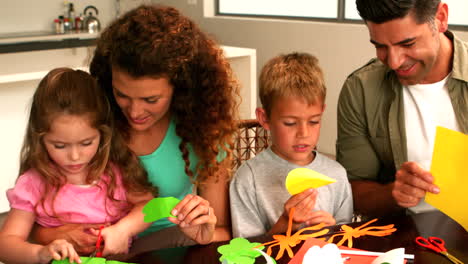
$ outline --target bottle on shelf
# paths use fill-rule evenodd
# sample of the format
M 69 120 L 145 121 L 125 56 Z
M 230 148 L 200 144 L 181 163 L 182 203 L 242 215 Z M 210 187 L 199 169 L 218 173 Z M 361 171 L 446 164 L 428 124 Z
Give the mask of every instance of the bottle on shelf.
M 64 18 L 63 23 L 64 27 L 64 31 L 67 33 L 71 31 L 72 29 L 71 22 L 70 24 L 70 19 L 68 18 Z
M 59 34 L 64 34 L 65 32 L 64 18 L 63 16 L 59 16 L 58 19 L 55 19 L 54 22 L 57 21 L 56 26 L 56 33 Z
M 68 6 L 68 16 L 70 23 L 71 30 L 75 30 L 76 29 L 75 20 L 75 14 L 74 5 L 73 3 L 69 3 Z

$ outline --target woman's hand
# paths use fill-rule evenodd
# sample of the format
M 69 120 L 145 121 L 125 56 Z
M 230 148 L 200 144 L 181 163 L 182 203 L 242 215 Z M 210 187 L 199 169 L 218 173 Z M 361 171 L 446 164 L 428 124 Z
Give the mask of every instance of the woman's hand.
M 132 236 L 125 230 L 119 229 L 117 225 L 112 225 L 102 229 L 101 233 L 102 237 L 105 242 L 101 248 L 104 257 L 110 255 L 123 254 L 127 254 L 129 247 L 129 242 Z M 100 230 L 92 230 L 93 233 L 97 235 Z
M 168 218 L 172 223 L 177 224 L 186 236 L 200 244 L 207 244 L 212 242 L 217 220 L 213 210 L 208 201 L 200 197 L 200 196 L 188 194 L 180 203 L 178 203 L 171 213 L 173 215 L 177 218 L 170 217 Z
M 76 262 L 77 263 L 81 263 L 81 259 L 73 247 L 73 245 L 65 240 L 61 239 L 58 239 L 47 245 L 42 247 L 38 252 L 38 257 L 41 263 L 49 263 L 52 259 L 57 260 L 63 260 L 67 258 L 70 260 L 70 263 Z
M 93 228 L 99 228 L 100 224 L 66 224 L 62 226 L 53 228 L 48 228 L 42 227 L 36 224 L 33 233 L 33 237 L 39 244 L 46 245 L 58 239 L 62 239 L 66 240 L 73 245 L 74 249 L 81 254 L 88 255 L 94 251 L 97 238 L 97 236 L 87 231 Z

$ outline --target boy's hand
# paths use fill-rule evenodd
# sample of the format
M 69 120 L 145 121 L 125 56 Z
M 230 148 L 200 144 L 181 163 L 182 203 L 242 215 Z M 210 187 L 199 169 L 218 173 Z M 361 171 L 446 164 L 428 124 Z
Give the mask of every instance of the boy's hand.
M 289 198 L 284 205 L 284 209 L 283 216 L 286 220 L 289 218 L 289 212 L 292 207 L 296 208 L 293 218 L 293 222 L 296 224 L 300 224 L 305 222 L 313 217 L 315 212 L 313 211 L 318 193 L 316 189 L 311 188 L 304 191 Z
M 38 256 L 41 263 L 49 263 L 52 259 L 57 260 L 63 260 L 67 258 L 69 259 L 70 263 L 76 262 L 77 263 L 81 263 L 81 259 L 77 253 L 74 249 L 72 244 L 66 241 L 67 240 L 58 239 L 47 245 L 42 247 L 38 252 Z
M 331 226 L 336 224 L 336 221 L 334 217 L 329 213 L 325 211 L 314 211 L 316 212 L 312 212 L 312 216 L 306 221 L 306 225 L 309 226 L 317 225 L 318 224 L 323 223 L 327 226 Z

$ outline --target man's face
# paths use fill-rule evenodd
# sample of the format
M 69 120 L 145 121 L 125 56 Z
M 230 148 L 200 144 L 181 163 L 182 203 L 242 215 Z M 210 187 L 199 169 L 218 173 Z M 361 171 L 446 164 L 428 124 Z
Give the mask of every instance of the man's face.
M 376 24 L 369 21 L 366 23 L 369 30 L 370 38 L 371 43 L 375 46 L 378 59 L 389 67 L 394 70 L 400 82 L 404 85 L 409 85 L 425 83 L 432 83 L 438 81 L 441 73 L 446 71 L 446 66 L 443 62 L 446 58 L 441 57 L 441 33 L 439 33 L 437 21 L 420 24 L 416 23 L 414 16 L 411 13 L 403 18 L 393 20 L 379 24 Z

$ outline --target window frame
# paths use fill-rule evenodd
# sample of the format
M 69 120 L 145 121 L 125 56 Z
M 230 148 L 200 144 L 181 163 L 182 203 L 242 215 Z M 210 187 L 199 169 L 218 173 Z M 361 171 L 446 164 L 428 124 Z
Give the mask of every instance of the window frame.
M 364 21 L 361 19 L 357 19 L 345 18 L 345 1 L 356 1 L 354 0 L 338 0 L 338 4 L 337 17 L 335 18 L 306 17 L 295 16 L 275 15 L 258 15 L 248 14 L 226 13 L 220 13 L 220 0 L 213 0 L 215 9 L 215 16 L 237 17 L 246 18 L 269 19 L 275 19 L 297 21 L 301 21 L 324 22 L 330 22 L 348 24 L 364 24 Z M 454 24 L 449 24 L 449 30 L 468 31 L 468 21 L 466 25 Z

